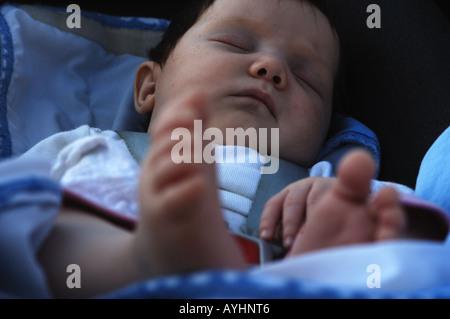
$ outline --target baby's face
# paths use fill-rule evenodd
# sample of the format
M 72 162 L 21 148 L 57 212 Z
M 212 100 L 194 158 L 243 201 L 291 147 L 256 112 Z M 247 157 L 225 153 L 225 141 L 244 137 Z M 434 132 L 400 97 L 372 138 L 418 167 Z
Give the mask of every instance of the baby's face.
M 158 110 L 187 92 L 199 92 L 205 95 L 210 102 L 210 122 L 202 126 L 218 128 L 225 134 L 226 128 L 268 128 L 279 128 L 279 157 L 305 167 L 312 165 L 325 139 L 331 116 L 334 77 L 337 71 L 339 55 L 339 43 L 328 22 L 322 13 L 308 4 L 293 0 L 217 0 L 200 18 L 198 22 L 182 37 L 164 66 L 156 83 L 154 117 L 158 117 Z

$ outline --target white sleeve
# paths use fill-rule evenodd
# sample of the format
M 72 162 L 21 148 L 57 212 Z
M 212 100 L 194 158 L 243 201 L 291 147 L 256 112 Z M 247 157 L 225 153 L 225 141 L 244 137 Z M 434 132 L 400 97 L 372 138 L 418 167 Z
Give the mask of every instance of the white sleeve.
M 98 205 L 130 217 L 138 217 L 138 204 L 137 191 L 140 169 L 139 165 L 130 153 L 123 139 L 113 131 L 99 131 L 77 139 L 64 147 L 58 154 L 51 171 L 53 178 L 60 183 L 62 187 Z
M 129 151 L 124 141 L 116 132 L 108 130 L 102 130 L 85 125 L 76 129 L 55 134 L 41 141 L 20 157 L 24 159 L 40 158 L 48 161 L 51 165 L 51 178 L 64 188 L 96 204 L 111 210 L 121 212 L 128 216 L 136 217 L 138 209 L 137 196 L 137 184 L 140 167 Z
M 314 166 L 309 169 L 309 177 L 334 177 L 333 168 L 331 163 L 327 161 L 323 161 L 316 163 Z
M 333 170 L 331 163 L 327 161 L 322 161 L 314 165 L 309 171 L 309 177 L 334 177 Z M 414 194 L 414 190 L 404 185 L 391 182 L 380 181 L 373 179 L 371 187 L 372 193 L 376 193 L 382 188 L 386 186 L 390 186 L 395 188 L 399 193 L 410 194 Z

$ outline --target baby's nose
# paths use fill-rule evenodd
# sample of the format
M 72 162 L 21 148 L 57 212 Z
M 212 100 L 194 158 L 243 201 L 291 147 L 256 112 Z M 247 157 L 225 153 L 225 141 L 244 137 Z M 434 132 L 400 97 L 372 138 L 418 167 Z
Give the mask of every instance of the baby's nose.
M 278 89 L 284 89 L 287 83 L 287 78 L 282 63 L 278 59 L 273 57 L 274 58 L 269 58 L 253 63 L 250 69 L 250 73 L 253 77 L 258 78 L 263 78 L 268 81 L 269 81 Z

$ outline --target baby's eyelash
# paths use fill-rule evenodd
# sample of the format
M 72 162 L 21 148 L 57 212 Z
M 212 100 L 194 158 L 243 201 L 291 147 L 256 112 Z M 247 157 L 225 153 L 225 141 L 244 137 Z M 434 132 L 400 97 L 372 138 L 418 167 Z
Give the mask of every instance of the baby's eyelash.
M 211 38 L 212 41 L 218 42 L 235 48 L 246 52 L 250 52 L 253 51 L 253 47 L 251 43 L 246 39 L 245 38 L 238 35 L 230 34 L 224 34 Z
M 316 86 L 306 79 L 305 78 L 303 75 L 299 75 L 299 74 L 293 71 L 292 72 L 292 73 L 299 83 L 301 85 L 307 84 L 306 85 L 320 96 L 322 96 L 321 95 L 320 91 L 316 88 Z

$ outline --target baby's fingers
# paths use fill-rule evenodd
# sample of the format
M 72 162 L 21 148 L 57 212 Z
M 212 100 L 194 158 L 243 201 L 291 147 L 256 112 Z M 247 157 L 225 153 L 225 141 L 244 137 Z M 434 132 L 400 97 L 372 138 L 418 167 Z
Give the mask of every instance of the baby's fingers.
M 272 197 L 265 205 L 261 216 L 260 223 L 260 238 L 264 240 L 270 240 L 274 238 L 276 234 L 277 225 L 278 225 L 281 218 L 283 204 L 285 197 L 288 192 L 286 189 Z
M 287 249 L 291 248 L 292 245 L 304 222 L 305 218 L 306 207 L 306 201 L 308 194 L 310 190 L 310 183 L 297 183 L 295 187 L 291 187 L 284 200 L 283 207 L 283 218 L 282 222 L 283 232 L 283 246 Z

